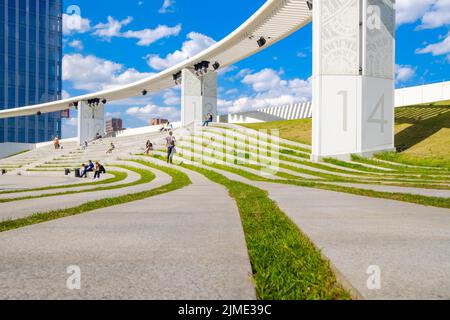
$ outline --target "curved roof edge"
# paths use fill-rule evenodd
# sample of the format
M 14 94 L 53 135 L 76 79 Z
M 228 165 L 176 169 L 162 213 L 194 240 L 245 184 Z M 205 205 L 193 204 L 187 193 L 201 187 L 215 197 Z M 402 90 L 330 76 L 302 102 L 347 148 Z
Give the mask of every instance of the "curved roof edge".
M 311 21 L 311 13 L 305 0 L 269 0 L 237 29 L 220 41 L 193 57 L 161 72 L 139 81 L 115 88 L 87 94 L 66 99 L 36 105 L 4 110 L 0 112 L 0 119 L 21 116 L 34 115 L 39 112 L 46 113 L 69 109 L 73 103 L 98 98 L 113 101 L 124 99 L 140 95 L 144 89 L 149 92 L 155 92 L 175 86 L 173 75 L 185 68 L 189 68 L 202 61 L 220 62 L 220 69 L 233 64 L 250 56 L 270 46 L 288 36 L 307 24 Z M 257 40 L 263 36 L 267 42 L 263 47 L 258 47 Z

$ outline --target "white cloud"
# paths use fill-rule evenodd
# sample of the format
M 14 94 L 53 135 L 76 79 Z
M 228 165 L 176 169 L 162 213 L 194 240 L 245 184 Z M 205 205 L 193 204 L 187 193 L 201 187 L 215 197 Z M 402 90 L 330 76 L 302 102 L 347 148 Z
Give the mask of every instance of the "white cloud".
M 421 54 L 431 53 L 434 56 L 447 55 L 447 60 L 450 61 L 450 31 L 444 38 L 441 42 L 436 43 L 432 44 L 429 45 L 424 48 L 420 49 L 417 50 L 416 53 Z
M 259 92 L 268 91 L 273 88 L 277 88 L 282 86 L 286 86 L 286 81 L 282 81 L 278 74 L 275 70 L 266 68 L 259 72 L 254 74 L 250 74 L 244 77 L 242 83 L 252 86 L 255 92 Z
M 73 117 L 69 119 L 62 119 L 62 127 L 61 125 L 62 131 L 62 138 L 66 139 L 67 138 L 77 137 L 77 131 L 78 119 L 74 117 Z
M 172 8 L 175 3 L 175 0 L 164 0 L 162 6 L 159 10 L 158 12 L 162 14 L 168 13 L 169 12 L 173 12 Z
M 396 13 L 397 25 L 399 26 L 404 24 L 413 23 L 422 18 L 424 15 L 431 7 L 437 0 L 396 0 Z
M 395 74 L 396 82 L 398 83 L 402 82 L 406 82 L 410 80 L 415 76 L 416 72 L 416 71 L 413 67 L 405 65 L 396 65 Z
M 67 119 L 65 120 L 65 124 L 69 126 L 77 126 L 78 124 L 78 119 L 74 117 L 73 117 L 69 119 Z
M 159 71 L 166 69 L 179 63 L 191 57 L 192 57 L 206 49 L 215 43 L 215 40 L 205 35 L 196 32 L 192 32 L 187 35 L 188 40 L 184 42 L 181 49 L 169 54 L 163 58 L 158 55 L 149 55 L 147 58 L 148 65 L 154 69 Z
M 235 66 L 228 66 L 223 68 L 218 71 L 218 75 L 220 75 L 220 76 L 228 73 L 233 71 L 237 69 L 237 67 Z
M 422 18 L 422 25 L 418 28 L 423 29 L 429 29 L 438 28 L 442 26 L 450 24 L 450 0 L 437 0 L 430 9 L 430 10 L 425 13 Z
M 105 118 L 122 118 L 122 113 L 120 112 L 109 112 L 105 113 Z
M 418 29 L 431 29 L 441 27 L 450 24 L 450 0 L 397 0 L 396 5 L 396 9 L 397 25 L 399 26 L 404 24 L 413 23 L 421 19 L 421 23 L 418 27 Z
M 181 104 L 181 99 L 179 90 L 178 92 L 174 89 L 169 89 L 165 92 L 164 92 L 162 96 L 164 101 L 164 104 L 170 106 L 177 106 Z
M 151 117 L 152 118 L 164 118 L 173 121 L 180 119 L 180 110 L 174 107 L 161 107 L 153 104 L 149 104 L 143 107 L 135 107 L 129 108 L 126 112 L 127 115 L 135 117 L 145 121 L 149 121 Z
M 67 44 L 72 48 L 79 50 L 83 50 L 84 48 L 83 42 L 79 40 L 76 39 L 72 41 Z
M 264 69 L 258 72 L 249 74 L 246 70 L 246 76 L 242 79 L 242 83 L 249 85 L 253 89 L 254 93 L 247 96 L 242 96 L 236 99 L 227 100 L 226 97 L 218 100 L 219 113 L 228 113 L 249 111 L 266 107 L 301 102 L 310 101 L 311 97 L 311 78 L 304 80 L 297 78 L 289 80 L 285 80 L 281 78 L 283 72 L 270 69 Z M 232 89 L 224 95 L 232 95 L 238 92 Z
M 241 79 L 250 74 L 254 71 L 253 70 L 248 68 L 243 68 L 245 69 L 238 70 L 240 71 L 233 76 L 229 77 L 228 78 L 229 81 L 233 81 Z
M 109 41 L 112 37 L 117 37 L 133 39 L 138 39 L 138 45 L 143 46 L 148 46 L 153 43 L 161 39 L 166 38 L 172 36 L 176 36 L 180 33 L 181 29 L 181 25 L 179 24 L 173 27 L 169 27 L 165 25 L 158 25 L 155 29 L 151 29 L 147 28 L 142 30 L 133 31 L 135 30 L 130 30 L 122 32 L 123 27 L 129 24 L 133 21 L 133 17 L 128 17 L 120 21 L 113 18 L 109 15 L 107 23 L 102 23 L 98 24 L 94 27 L 95 31 L 93 34 L 102 38 Z
M 234 95 L 239 93 L 239 90 L 235 88 L 231 89 L 230 89 L 225 92 L 226 95 Z
M 122 27 L 127 25 L 133 21 L 132 17 L 127 17 L 127 18 L 120 21 L 113 18 L 113 17 L 109 16 L 107 17 L 108 22 L 106 23 L 100 23 L 98 24 L 94 27 L 95 31 L 93 34 L 103 38 L 108 38 L 117 37 L 121 35 L 121 31 Z
M 70 81 L 74 89 L 94 91 L 113 88 L 121 85 L 125 85 L 142 79 L 153 74 L 151 73 L 142 73 L 133 68 L 126 69 L 123 65 L 108 60 L 102 59 L 92 55 L 86 56 L 79 54 L 74 54 L 70 55 L 64 55 L 62 65 L 63 72 L 62 76 L 64 81 Z
M 154 29 L 145 29 L 138 31 L 128 31 L 123 34 L 123 37 L 128 38 L 135 38 L 139 40 L 137 45 L 144 46 L 148 46 L 153 43 L 163 38 L 167 38 L 171 36 L 178 36 L 181 30 L 181 25 L 179 24 L 174 27 L 169 27 L 165 25 L 159 25 Z
M 89 19 L 82 18 L 80 15 L 74 14 L 70 15 L 66 14 L 63 14 L 63 34 L 66 35 L 71 35 L 77 33 L 84 33 L 89 32 L 91 28 Z

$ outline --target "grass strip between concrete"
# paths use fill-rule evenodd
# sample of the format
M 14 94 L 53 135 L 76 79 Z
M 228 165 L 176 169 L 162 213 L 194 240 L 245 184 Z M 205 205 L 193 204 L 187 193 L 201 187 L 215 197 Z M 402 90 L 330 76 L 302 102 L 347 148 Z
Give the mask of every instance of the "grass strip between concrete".
M 186 168 L 198 172 L 214 182 L 222 185 L 227 188 L 231 196 L 235 199 L 239 209 L 247 243 L 256 288 L 259 299 L 264 300 L 290 300 L 321 299 L 326 300 L 349 299 L 350 295 L 339 285 L 327 261 L 323 259 L 320 252 L 313 244 L 279 208 L 277 204 L 269 198 L 267 192 L 247 184 L 231 180 L 214 171 L 191 165 L 182 164 Z
M 208 167 L 215 168 L 234 173 L 249 179 L 249 180 L 296 185 L 303 187 L 307 187 L 331 191 L 340 192 L 363 196 L 386 199 L 412 203 L 428 206 L 444 208 L 450 208 L 450 198 L 439 197 L 435 197 L 413 194 L 397 192 L 386 192 L 342 186 L 343 185 L 334 185 L 331 183 L 322 183 L 311 180 L 301 179 L 290 179 L 286 176 L 287 180 L 270 179 L 250 173 L 245 170 L 220 164 L 213 164 L 205 163 Z M 292 170 L 299 171 L 299 169 L 293 167 Z M 252 166 L 246 165 L 242 165 L 243 168 Z M 187 159 L 185 160 L 192 161 L 192 159 Z M 258 165 L 254 168 L 258 169 Z M 447 189 L 444 186 L 443 189 Z M 337 181 L 329 180 L 335 182 Z M 408 185 L 412 186 L 413 184 Z
M 223 165 L 217 164 L 210 165 L 206 164 L 210 167 L 236 174 L 251 180 L 268 182 L 273 183 L 297 185 L 297 186 L 314 188 L 331 191 L 347 193 L 362 196 L 393 200 L 435 207 L 446 208 L 450 208 L 450 198 L 434 197 L 403 193 L 398 193 L 384 192 L 350 187 L 346 187 L 338 185 L 328 184 L 303 180 L 275 180 L 266 178 L 252 174 L 244 170 Z

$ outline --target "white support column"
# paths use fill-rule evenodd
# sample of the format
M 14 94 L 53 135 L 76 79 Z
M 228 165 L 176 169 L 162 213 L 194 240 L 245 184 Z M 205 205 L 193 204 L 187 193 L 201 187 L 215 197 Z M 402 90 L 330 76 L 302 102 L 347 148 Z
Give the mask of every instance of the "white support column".
M 395 15 L 394 0 L 315 0 L 313 6 L 313 160 L 318 161 L 326 157 L 348 159 L 353 154 L 370 156 L 377 152 L 394 149 L 394 111 L 395 35 Z
M 93 141 L 98 133 L 103 136 L 105 133 L 105 126 L 104 105 L 100 104 L 95 107 L 91 107 L 85 102 L 80 101 L 78 107 L 78 141 L 80 145 L 84 143 L 84 141 Z
M 193 122 L 202 122 L 208 113 L 211 113 L 215 118 L 217 115 L 217 73 L 210 71 L 205 76 L 199 77 L 190 69 L 184 69 L 182 72 L 182 91 L 181 95 L 182 101 L 182 124 L 187 125 Z

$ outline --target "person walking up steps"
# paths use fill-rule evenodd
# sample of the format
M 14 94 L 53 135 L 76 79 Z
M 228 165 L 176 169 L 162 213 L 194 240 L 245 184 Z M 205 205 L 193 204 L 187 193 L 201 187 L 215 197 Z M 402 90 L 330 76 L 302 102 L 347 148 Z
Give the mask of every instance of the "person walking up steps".
M 173 135 L 173 131 L 169 132 L 169 136 L 166 138 L 167 154 L 167 163 L 172 164 L 173 162 L 173 156 L 175 155 L 176 151 L 175 147 L 176 143 L 176 139 Z

